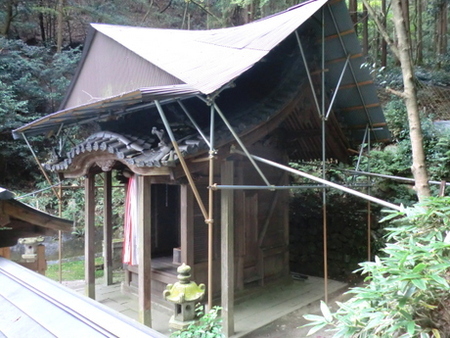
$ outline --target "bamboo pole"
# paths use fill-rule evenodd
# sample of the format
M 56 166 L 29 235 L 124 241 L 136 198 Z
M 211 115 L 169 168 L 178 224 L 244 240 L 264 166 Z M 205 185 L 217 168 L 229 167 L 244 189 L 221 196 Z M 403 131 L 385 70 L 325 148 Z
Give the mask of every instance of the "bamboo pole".
M 168 133 L 175 151 L 179 159 L 181 165 L 187 178 L 195 197 L 198 204 L 201 210 L 202 214 L 205 219 L 208 219 L 208 213 L 202 201 L 197 188 L 188 167 L 180 150 L 177 141 L 176 141 L 169 124 L 166 118 L 159 101 L 154 101 L 156 106 L 163 121 L 165 127 Z

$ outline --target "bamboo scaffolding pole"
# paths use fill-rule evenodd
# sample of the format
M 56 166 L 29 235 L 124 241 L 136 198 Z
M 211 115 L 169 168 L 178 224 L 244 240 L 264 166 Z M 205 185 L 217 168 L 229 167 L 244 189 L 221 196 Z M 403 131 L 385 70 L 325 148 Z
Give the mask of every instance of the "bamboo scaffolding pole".
M 171 129 L 163 110 L 159 102 L 160 101 L 154 101 L 160 115 L 163 121 L 165 127 L 168 133 L 175 151 L 178 157 L 193 192 L 197 202 L 201 210 L 202 214 L 205 219 L 208 219 L 208 214 L 199 194 L 196 186 L 188 167 L 186 163 L 176 140 Z

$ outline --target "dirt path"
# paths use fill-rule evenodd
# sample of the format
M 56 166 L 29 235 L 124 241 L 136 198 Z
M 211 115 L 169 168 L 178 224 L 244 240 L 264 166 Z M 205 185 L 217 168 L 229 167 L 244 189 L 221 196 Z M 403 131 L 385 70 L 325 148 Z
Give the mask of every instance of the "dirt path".
M 300 327 L 308 322 L 303 317 L 304 314 L 316 314 L 320 315 L 319 303 L 314 303 L 305 308 L 300 309 L 282 317 L 267 325 L 245 336 L 244 338 L 301 338 L 305 337 L 318 338 L 324 338 L 333 337 L 333 332 L 328 331 L 330 328 L 323 329 L 310 336 L 306 335 L 312 327 L 300 328 Z M 329 300 L 329 304 L 331 304 L 332 311 L 337 309 L 336 301 L 344 302 L 351 297 L 349 295 L 341 294 Z

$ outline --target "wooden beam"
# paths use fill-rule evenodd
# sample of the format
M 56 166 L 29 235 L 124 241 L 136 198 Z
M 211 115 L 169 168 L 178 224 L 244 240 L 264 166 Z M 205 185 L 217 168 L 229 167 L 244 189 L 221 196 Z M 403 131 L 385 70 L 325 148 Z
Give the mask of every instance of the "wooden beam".
M 354 125 L 352 126 L 348 126 L 345 128 L 352 130 L 358 130 L 356 129 L 365 130 L 367 127 L 367 125 Z M 378 123 L 373 123 L 371 127 L 374 128 L 386 127 L 387 125 L 387 123 L 385 122 L 382 122 Z
M 85 179 L 85 284 L 85 295 L 95 300 L 95 246 L 94 248 L 95 225 L 95 174 L 89 173 Z
M 381 105 L 378 103 L 371 103 L 373 104 L 368 104 L 364 105 L 356 106 L 341 108 L 339 109 L 340 111 L 345 112 L 357 110 L 367 109 L 372 108 L 378 107 Z
M 138 211 L 138 221 L 137 225 L 138 231 L 138 248 L 139 252 L 138 259 L 138 306 L 139 322 L 150 327 L 152 326 L 151 309 L 151 190 L 150 177 L 146 176 L 136 175 L 137 179 L 137 183 L 138 203 L 137 207 Z
M 223 327 L 223 333 L 227 338 L 234 334 L 234 190 L 222 190 L 221 193 L 221 277 L 221 285 L 222 299 L 221 299 Z M 221 184 L 226 185 L 234 185 L 234 161 L 223 161 L 221 167 Z
M 180 186 L 180 227 L 181 239 L 180 243 L 181 247 L 181 262 L 188 265 L 192 268 L 191 273 L 191 280 L 195 280 L 194 257 L 194 226 L 193 222 L 194 198 L 192 190 L 187 183 Z
M 326 61 L 326 63 L 327 65 L 336 63 L 345 62 L 347 59 L 347 57 L 341 57 L 343 58 L 339 58 Z M 365 56 L 361 53 L 357 53 L 359 54 L 355 54 L 351 55 L 350 59 L 360 58 Z
M 0 201 L 0 227 L 4 227 L 5 226 L 11 222 L 10 218 L 8 214 L 2 212 L 2 201 Z
M 338 33 L 326 36 L 325 39 L 325 41 L 333 40 L 334 39 L 344 36 L 352 34 L 355 34 L 355 32 L 353 28 L 352 29 L 344 31 L 342 31 Z M 322 39 L 318 39 L 317 41 L 318 43 L 322 43 Z
M 11 217 L 39 226 L 56 230 L 67 231 L 65 232 L 71 231 L 72 221 L 67 220 L 57 217 L 56 217 L 33 208 L 16 200 L 2 200 L 3 208 L 3 213 L 7 214 Z
M 365 81 L 343 85 L 340 86 L 339 89 L 347 89 L 352 88 L 359 87 L 367 85 L 371 85 L 373 84 L 373 80 L 369 80 Z
M 104 208 L 103 239 L 104 261 L 104 265 L 105 285 L 113 285 L 113 273 L 112 275 L 113 268 L 112 245 L 112 185 L 111 170 L 104 173 Z

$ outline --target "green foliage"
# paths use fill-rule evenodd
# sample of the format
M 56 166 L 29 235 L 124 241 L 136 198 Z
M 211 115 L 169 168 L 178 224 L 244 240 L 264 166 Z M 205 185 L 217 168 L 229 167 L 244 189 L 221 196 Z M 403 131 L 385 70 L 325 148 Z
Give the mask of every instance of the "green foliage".
M 37 172 L 35 163 L 25 143 L 12 140 L 11 130 L 56 110 L 68 85 L 70 77 L 79 59 L 79 50 L 69 50 L 55 55 L 51 49 L 44 47 L 30 46 L 19 40 L 10 40 L 0 37 L 0 49 L 1 53 L 0 62 L 0 102 L 0 146 L 2 150 L 0 156 L 0 185 L 10 187 L 20 175 L 24 180 L 33 179 L 33 173 Z M 34 149 L 38 154 L 45 145 L 41 138 L 29 138 Z
M 171 334 L 171 337 L 176 338 L 221 338 L 225 336 L 222 333 L 222 321 L 220 317 L 220 312 L 221 308 L 216 306 L 211 309 L 208 313 L 204 313 L 203 305 L 197 303 L 196 310 L 196 314 L 199 319 L 196 323 L 191 324 L 185 329 L 177 331 Z
M 63 194 L 62 203 L 62 217 L 74 221 L 75 227 L 72 234 L 78 237 L 84 237 L 85 203 L 84 186 L 82 180 L 73 179 L 75 180 L 64 180 L 62 185 L 66 187 L 62 189 Z M 46 181 L 42 181 L 36 184 L 36 190 L 44 190 L 36 194 L 29 195 L 21 199 L 22 202 L 30 205 L 38 209 L 54 215 L 58 215 L 59 201 Z M 112 177 L 112 182 L 113 188 L 112 193 L 113 229 L 117 231 L 119 236 L 123 226 L 125 195 L 125 189 L 120 184 L 115 177 Z M 101 175 L 97 175 L 96 180 L 95 199 L 96 197 L 95 226 L 103 226 L 103 221 L 104 201 L 102 196 L 103 192 L 103 181 Z M 57 185 L 54 189 L 58 190 Z
M 450 303 L 449 291 L 450 253 L 450 197 L 431 198 L 400 213 L 395 212 L 386 217 L 386 221 L 391 221 L 391 227 L 387 228 L 388 233 L 387 238 L 388 242 L 380 257 L 376 257 L 375 261 L 362 263 L 359 272 L 366 276 L 366 284 L 362 287 L 353 288 L 350 292 L 353 296 L 348 302 L 338 304 L 339 308 L 335 313 L 331 313 L 326 305 L 322 304 L 322 316 L 306 315 L 304 318 L 312 322 L 304 326 L 313 326 L 310 334 L 329 325 L 334 327 L 335 337 L 408 337 L 415 338 L 448 337 L 450 333 L 450 317 L 447 310 Z

